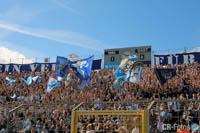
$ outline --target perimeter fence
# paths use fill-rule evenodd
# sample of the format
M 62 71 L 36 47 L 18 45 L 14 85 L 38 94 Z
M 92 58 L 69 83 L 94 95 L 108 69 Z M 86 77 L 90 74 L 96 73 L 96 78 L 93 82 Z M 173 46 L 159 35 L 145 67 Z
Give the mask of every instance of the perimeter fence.
M 191 133 L 200 133 L 200 100 L 196 100 L 191 100 L 144 100 L 124 102 L 92 102 L 82 103 L 66 102 L 42 104 L 20 104 L 0 105 L 1 112 L 1 125 L 4 125 L 7 132 L 29 132 L 33 131 L 42 132 L 48 131 L 49 132 L 67 132 L 84 133 L 87 131 L 92 130 L 96 132 L 128 132 L 137 131 L 140 133 L 176 133 L 181 130 L 186 130 Z

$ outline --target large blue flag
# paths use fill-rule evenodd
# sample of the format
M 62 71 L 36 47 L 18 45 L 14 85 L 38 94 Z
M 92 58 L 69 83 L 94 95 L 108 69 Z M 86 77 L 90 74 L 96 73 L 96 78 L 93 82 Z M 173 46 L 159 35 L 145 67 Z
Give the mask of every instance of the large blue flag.
M 136 60 L 138 58 L 134 55 L 130 56 L 129 57 L 122 60 L 119 66 L 114 73 L 116 79 L 114 83 L 113 82 L 113 87 L 115 88 L 119 88 L 123 90 L 125 90 L 124 85 L 125 82 L 132 82 L 134 78 L 133 78 Z
M 90 80 L 92 69 L 93 58 L 94 58 L 92 55 L 91 57 L 77 61 L 77 62 L 72 64 L 71 66 L 75 72 L 77 76 L 80 80 L 80 81 L 85 82 L 90 82 Z
M 115 76 L 117 81 L 127 81 L 129 77 L 127 76 L 130 75 L 131 77 L 132 69 L 134 69 L 134 65 L 136 61 L 137 58 L 134 54 L 133 56 L 129 56 L 129 57 L 122 60 L 119 66 L 114 73 Z
M 68 70 L 68 69 L 73 62 L 72 62 L 68 59 L 64 57 L 57 56 L 56 67 L 56 76 L 58 77 L 62 77 L 63 78 L 67 72 Z

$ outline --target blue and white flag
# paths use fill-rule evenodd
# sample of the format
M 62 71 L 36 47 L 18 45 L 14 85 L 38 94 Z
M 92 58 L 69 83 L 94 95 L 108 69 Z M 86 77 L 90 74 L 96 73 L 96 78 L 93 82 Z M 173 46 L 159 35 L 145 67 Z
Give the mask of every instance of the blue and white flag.
M 32 82 L 32 76 L 28 76 L 30 77 L 25 77 L 27 78 L 23 79 L 25 83 L 29 86 Z
M 142 75 L 143 67 L 137 67 L 137 68 L 129 70 L 128 75 L 127 73 L 126 78 L 128 82 L 137 83 L 141 81 L 142 79 Z
M 91 56 L 91 57 L 77 61 L 77 62 L 71 65 L 72 68 L 75 72 L 77 76 L 80 80 L 80 81 L 85 82 L 90 82 L 90 80 L 92 69 L 92 65 L 94 56 Z
M 62 77 L 63 78 L 67 72 L 69 67 L 70 67 L 73 62 L 72 62 L 68 59 L 64 57 L 57 56 L 56 65 L 56 76 L 58 77 Z
M 38 83 L 40 79 L 40 77 L 38 76 L 36 76 L 31 79 L 36 83 Z
M 58 81 L 54 78 L 50 77 L 48 81 L 47 90 L 47 92 L 49 92 L 54 88 L 56 87 Z
M 129 56 L 129 57 L 122 60 L 119 66 L 114 73 L 115 76 L 117 81 L 121 80 L 123 81 L 127 81 L 127 75 L 130 75 L 137 57 L 134 55 L 133 56 Z
M 11 79 L 7 77 L 6 76 L 6 80 L 10 81 L 9 82 L 9 86 L 12 87 L 14 84 L 16 80 Z
M 133 77 L 134 73 L 135 65 L 137 57 L 134 55 L 130 56 L 129 57 L 122 60 L 119 66 L 114 73 L 116 79 L 114 83 L 113 82 L 113 87 L 115 88 L 119 88 L 123 90 L 125 89 L 124 86 L 124 82 L 131 82 L 135 79 Z

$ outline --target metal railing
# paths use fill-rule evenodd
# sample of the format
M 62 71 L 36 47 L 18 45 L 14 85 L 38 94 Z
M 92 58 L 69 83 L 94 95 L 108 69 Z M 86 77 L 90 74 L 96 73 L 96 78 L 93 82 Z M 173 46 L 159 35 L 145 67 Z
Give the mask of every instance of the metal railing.
M 71 121 L 73 116 L 72 112 L 77 110 L 80 111 L 88 110 L 89 111 L 96 111 L 96 112 L 105 110 L 116 111 L 118 110 L 123 111 L 146 110 L 146 118 L 147 133 L 175 133 L 182 128 L 186 128 L 192 131 L 196 130 L 198 125 L 200 129 L 200 100 L 191 100 L 156 100 L 154 101 L 144 100 L 124 102 L 96 102 L 80 103 L 64 102 L 60 103 L 38 104 L 24 104 L 16 105 L 18 104 L 8 105 L 1 105 L 0 108 L 8 110 L 6 114 L 6 132 L 12 132 L 27 131 L 36 130 L 40 131 L 45 130 L 49 131 L 54 130 L 58 131 L 60 130 L 70 132 L 71 124 L 74 121 Z M 117 117 L 115 114 L 113 117 Z
M 60 103 L 40 104 L 23 104 L 19 105 L 14 108 L 9 110 L 7 114 L 6 132 L 8 133 L 13 132 L 25 132 L 29 131 L 34 130 L 38 132 L 45 130 L 51 131 L 51 126 L 53 126 L 56 122 L 56 125 L 60 128 L 52 127 L 52 130 L 58 130 L 70 131 L 71 109 L 72 110 L 79 103 L 67 102 L 62 102 L 64 103 Z M 47 125 L 48 121 L 49 119 L 50 121 L 49 125 Z M 62 121 L 62 123 L 59 122 Z
M 179 131 L 180 133 L 182 129 L 191 133 L 196 133 L 200 132 L 200 100 L 190 99 L 192 100 L 163 100 L 155 101 L 151 109 L 150 110 L 150 133 L 176 133 Z

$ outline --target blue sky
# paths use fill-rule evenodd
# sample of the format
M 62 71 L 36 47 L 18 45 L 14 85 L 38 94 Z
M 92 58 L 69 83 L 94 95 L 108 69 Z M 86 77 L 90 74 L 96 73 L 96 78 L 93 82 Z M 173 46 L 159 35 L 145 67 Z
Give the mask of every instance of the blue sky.
M 0 58 L 7 58 L 23 57 L 30 58 L 41 58 L 48 57 L 55 58 L 57 55 L 64 56 L 74 53 L 82 57 L 87 57 L 94 54 L 96 58 L 102 57 L 103 49 L 108 48 L 132 47 L 137 46 L 151 45 L 153 49 L 154 53 L 167 53 L 168 49 L 170 53 L 183 51 L 185 46 L 190 51 L 194 49 L 199 50 L 200 40 L 200 18 L 199 16 L 200 10 L 199 6 L 200 2 L 199 0 L 19 0 L 15 1 L 11 0 L 0 0 L 0 48 L 4 48 L 1 53 Z

